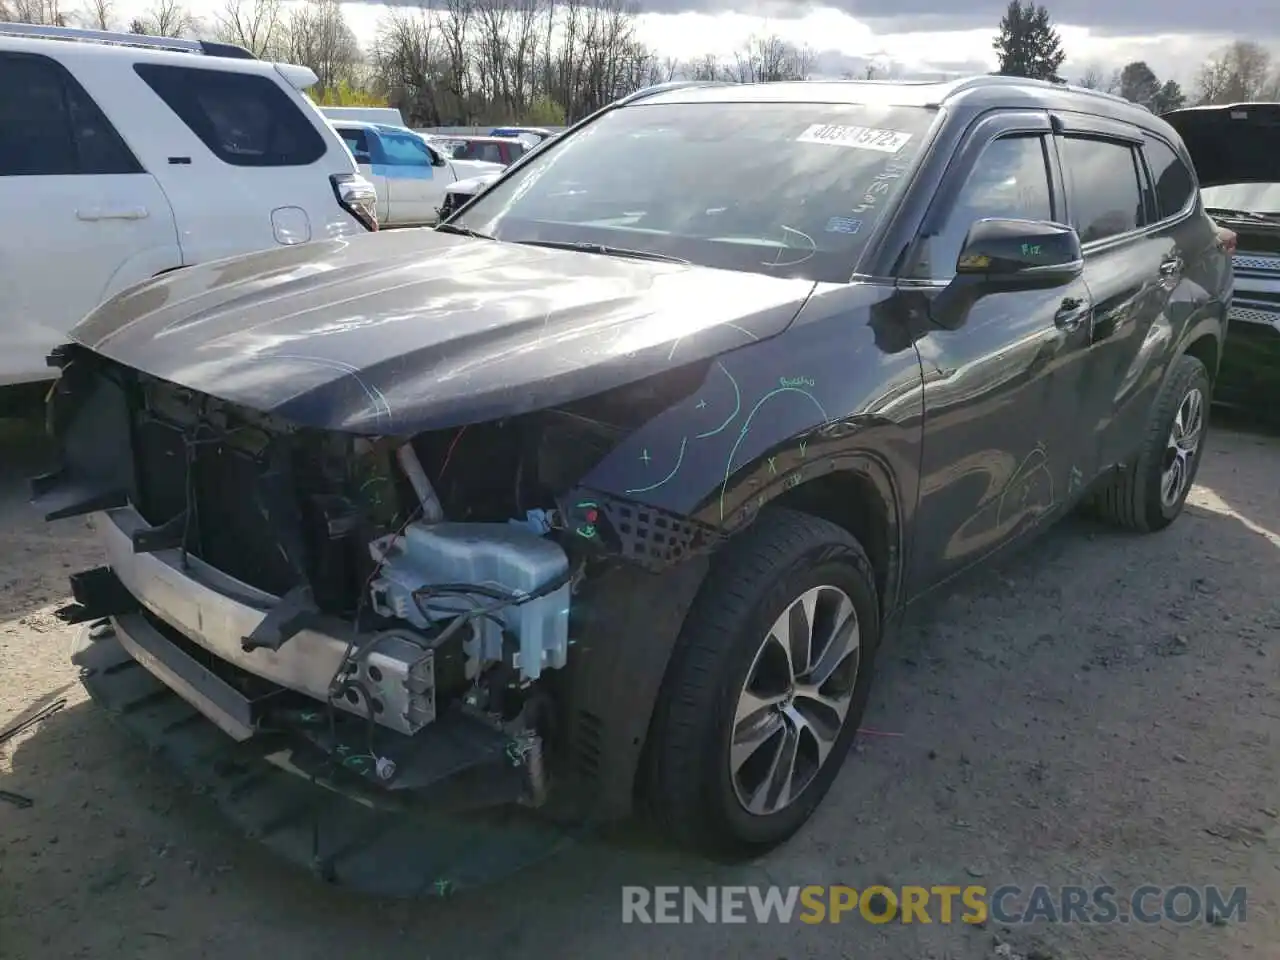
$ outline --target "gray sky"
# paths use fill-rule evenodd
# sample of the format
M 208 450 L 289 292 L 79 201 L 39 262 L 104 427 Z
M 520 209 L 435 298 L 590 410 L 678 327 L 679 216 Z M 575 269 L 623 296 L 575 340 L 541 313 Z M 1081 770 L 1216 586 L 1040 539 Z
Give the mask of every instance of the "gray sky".
M 1046 4 L 1055 23 L 1089 27 L 1094 34 L 1131 36 L 1182 33 L 1216 33 L 1229 29 L 1254 38 L 1280 38 L 1280 0 L 1229 0 L 1230 24 L 1223 23 L 1224 5 L 1200 0 L 1052 0 Z M 822 5 L 837 8 L 872 27 L 877 32 L 945 31 L 992 27 L 998 23 L 1007 6 L 1007 0 L 974 0 L 960 4 L 931 0 L 832 0 Z M 640 0 L 640 12 L 653 14 L 689 12 L 754 14 L 781 19 L 800 16 L 817 5 L 801 0 Z M 421 0 L 391 0 L 404 5 L 417 6 Z
M 1089 27 L 1095 32 L 1135 35 L 1223 31 L 1223 5 L 1197 0 L 1054 0 L 1046 4 L 1054 22 Z M 997 25 L 1008 3 L 1000 0 L 979 0 L 958 4 L 929 0 L 831 0 L 830 4 L 873 27 L 878 32 L 893 33 L 921 30 L 939 31 L 968 29 Z M 1280 0 L 1230 0 L 1231 25 L 1243 35 L 1280 37 Z M 753 0 L 644 0 L 642 10 L 653 13 L 732 10 L 743 13 L 752 12 Z M 767 6 L 768 16 L 780 17 L 788 5 L 800 14 L 807 4 L 770 2 Z

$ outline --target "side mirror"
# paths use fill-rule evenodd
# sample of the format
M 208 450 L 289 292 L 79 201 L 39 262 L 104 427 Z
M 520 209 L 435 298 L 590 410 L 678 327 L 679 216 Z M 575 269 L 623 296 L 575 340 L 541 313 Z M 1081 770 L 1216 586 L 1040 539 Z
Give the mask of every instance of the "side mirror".
M 435 167 L 442 167 L 446 165 L 446 162 L 442 155 L 436 150 L 430 146 L 427 146 L 427 151 L 429 155 L 431 165 Z
M 956 263 L 956 277 L 979 281 L 989 292 L 1026 288 L 1049 288 L 1066 285 L 1080 276 L 1084 266 L 1080 240 L 1075 228 L 1054 222 L 1011 219 L 983 219 L 975 222 L 970 229 Z

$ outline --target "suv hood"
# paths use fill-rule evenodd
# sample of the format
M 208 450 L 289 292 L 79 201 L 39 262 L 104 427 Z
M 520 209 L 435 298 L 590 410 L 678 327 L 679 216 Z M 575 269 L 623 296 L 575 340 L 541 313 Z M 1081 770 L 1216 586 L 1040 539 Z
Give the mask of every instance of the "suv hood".
M 310 427 L 373 434 L 404 434 L 515 415 L 582 398 L 778 334 L 788 327 L 815 285 L 806 281 L 482 240 L 419 229 L 390 231 L 350 240 L 315 242 L 184 268 L 130 289 L 99 306 L 71 331 L 72 340 L 115 361 L 176 384 Z
M 1193 107 L 1169 112 L 1162 116 L 1184 140 L 1196 170 L 1202 188 L 1238 183 L 1280 182 L 1280 103 L 1243 103 L 1230 105 Z
M 452 165 L 459 180 L 485 175 L 498 176 L 506 169 L 503 165 L 487 161 L 468 159 L 452 159 L 448 160 Z
M 498 179 L 502 171 L 491 172 L 458 181 L 448 187 L 448 192 L 457 192 L 471 194 L 477 194 Z

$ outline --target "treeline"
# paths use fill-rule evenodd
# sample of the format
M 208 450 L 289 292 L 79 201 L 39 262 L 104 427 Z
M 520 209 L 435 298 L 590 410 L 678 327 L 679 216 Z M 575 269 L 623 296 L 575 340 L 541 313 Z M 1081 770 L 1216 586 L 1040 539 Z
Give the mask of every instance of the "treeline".
M 1119 95 L 1159 113 L 1191 105 L 1280 100 L 1280 66 L 1265 47 L 1253 41 L 1238 40 L 1210 53 L 1198 69 L 1188 92 L 1175 80 L 1161 81 L 1147 63 L 1136 60 L 1107 75 L 1099 66 L 1088 67 L 1073 83 Z M 993 42 L 1001 74 L 1059 81 L 1066 53 L 1046 7 L 1029 0 L 1011 0 Z
M 140 34 L 215 39 L 242 45 L 260 57 L 307 65 L 320 79 L 312 94 L 323 103 L 354 105 L 387 104 L 398 107 L 412 126 L 465 125 L 507 122 L 552 125 L 570 123 L 618 97 L 646 85 L 680 77 L 728 79 L 744 82 L 808 77 L 813 55 L 773 36 L 749 38 L 729 63 L 708 56 L 688 65 L 660 55 L 637 39 L 636 7 L 625 0 L 439 0 L 433 8 L 390 8 L 381 18 L 371 43 L 361 45 L 337 0 L 310 0 L 289 9 L 279 0 L 230 0 L 207 21 L 195 18 L 180 0 L 156 0 L 146 13 L 125 24 L 115 18 L 115 0 L 87 0 L 87 6 L 71 9 L 58 0 L 0 0 L 0 19 L 131 31 Z
M 751 35 L 728 60 L 708 55 L 687 63 L 663 56 L 640 41 L 633 0 L 433 0 L 433 6 L 388 8 L 369 42 L 362 44 L 349 24 L 340 0 L 309 0 L 286 8 L 282 0 L 228 0 L 211 18 L 196 18 L 182 0 L 155 0 L 143 14 L 123 24 L 117 16 L 116 0 L 38 0 L 0 0 L 0 19 L 167 36 L 215 39 L 242 45 L 260 57 L 307 65 L 320 80 L 312 95 L 326 104 L 397 106 L 411 126 L 477 125 L 516 122 L 541 125 L 566 124 L 641 86 L 674 79 L 710 79 L 747 82 L 810 78 L 818 62 L 814 51 L 771 35 Z M 1187 91 L 1175 80 L 1162 80 L 1141 60 L 1108 74 L 1099 67 L 1088 67 L 1072 82 L 1118 94 L 1160 112 L 1188 104 L 1280 99 L 1280 66 L 1260 44 L 1242 39 L 1208 55 Z M 1067 55 L 1047 8 L 1030 0 L 1011 0 L 993 41 L 1001 73 L 1060 81 Z M 868 64 L 845 78 L 895 77 L 893 65 Z

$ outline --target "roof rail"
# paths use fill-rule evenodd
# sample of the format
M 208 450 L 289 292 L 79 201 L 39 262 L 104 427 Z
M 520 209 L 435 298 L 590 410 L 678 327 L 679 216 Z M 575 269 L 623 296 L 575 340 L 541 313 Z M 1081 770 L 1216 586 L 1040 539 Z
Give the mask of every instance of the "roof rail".
M 679 89 L 699 87 L 725 86 L 730 84 L 725 81 L 697 80 L 675 80 L 652 85 L 641 88 L 616 100 L 613 105 L 618 106 L 634 102 L 658 94 Z
M 139 34 L 24 23 L 0 22 L 0 34 L 33 38 L 90 42 L 194 53 L 210 56 L 240 59 L 258 59 L 250 51 L 238 45 L 218 42 L 154 36 Z
M 1143 105 L 1119 95 L 1067 83 L 1009 75 L 993 74 L 983 74 L 956 80 L 946 96 L 952 96 L 970 89 L 995 86 L 1036 86 L 1058 90 L 1063 90 L 1126 104 L 1146 110 Z

